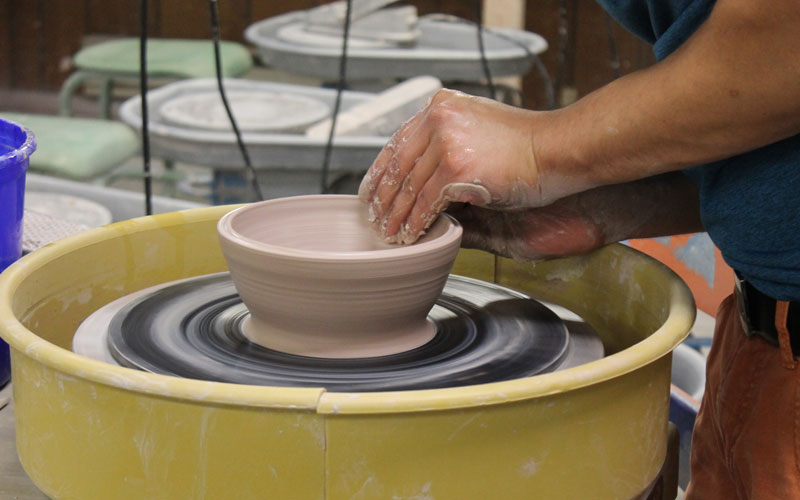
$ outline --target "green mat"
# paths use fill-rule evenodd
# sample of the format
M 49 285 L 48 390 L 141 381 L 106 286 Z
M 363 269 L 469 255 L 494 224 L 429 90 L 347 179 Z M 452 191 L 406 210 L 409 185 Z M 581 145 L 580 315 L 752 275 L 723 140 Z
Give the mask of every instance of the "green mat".
M 210 77 L 215 75 L 213 45 L 210 40 L 158 39 L 149 39 L 147 47 L 147 63 L 149 75 L 182 78 Z M 78 69 L 96 72 L 129 76 L 137 76 L 139 69 L 139 40 L 135 38 L 125 38 L 95 44 L 80 50 L 74 57 L 74 64 Z M 252 57 L 247 49 L 239 43 L 222 41 L 220 45 L 222 68 L 223 75 L 233 77 L 242 75 L 252 68 Z
M 72 118 L 43 115 L 14 113 L 0 111 L 0 117 L 25 125 L 33 131 L 37 141 L 37 149 L 30 159 L 30 169 L 37 172 L 77 180 L 85 180 L 104 175 L 137 152 L 139 148 L 138 135 L 128 126 L 119 122 L 95 119 Z

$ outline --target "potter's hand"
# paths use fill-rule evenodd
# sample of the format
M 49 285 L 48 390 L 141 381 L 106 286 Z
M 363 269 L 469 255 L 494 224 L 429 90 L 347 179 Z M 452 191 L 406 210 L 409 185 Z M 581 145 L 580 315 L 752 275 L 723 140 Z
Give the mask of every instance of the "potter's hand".
M 600 187 L 562 198 L 547 206 L 516 211 L 499 211 L 461 204 L 454 205 L 447 211 L 461 222 L 463 228 L 462 247 L 477 248 L 518 260 L 534 261 L 584 253 L 606 244 L 630 238 L 658 236 L 703 231 L 699 215 L 699 203 L 696 185 L 682 174 L 673 173 L 621 184 Z
M 535 262 L 552 258 L 585 253 L 611 242 L 616 237 L 608 232 L 604 222 L 579 209 L 572 196 L 545 207 L 509 212 L 476 207 L 468 204 L 454 204 L 446 211 L 458 220 L 463 228 L 462 247 L 480 249 L 508 258 Z
M 541 186 L 541 173 L 537 166 L 533 151 L 533 127 L 531 118 L 535 113 L 501 104 L 495 101 L 443 89 L 435 95 L 429 105 L 399 129 L 378 156 L 362 181 L 359 191 L 359 198 L 370 206 L 369 217 L 383 237 L 389 241 L 408 243 L 415 241 L 421 234 L 451 202 L 465 202 L 476 206 L 499 209 L 519 209 L 539 206 L 547 202 Z

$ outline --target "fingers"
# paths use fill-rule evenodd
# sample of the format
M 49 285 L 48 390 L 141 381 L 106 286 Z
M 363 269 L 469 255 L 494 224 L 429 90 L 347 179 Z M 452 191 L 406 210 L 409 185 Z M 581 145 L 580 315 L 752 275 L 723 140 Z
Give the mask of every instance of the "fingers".
M 382 205 L 377 206 L 373 209 L 375 213 L 381 215 L 381 220 L 379 230 L 384 237 L 390 238 L 405 228 L 406 230 L 400 239 L 405 242 L 404 238 L 407 231 L 407 220 L 412 209 L 418 201 L 417 197 L 438 167 L 439 163 L 440 152 L 436 143 L 431 143 L 422 154 L 412 162 L 411 168 L 395 193 L 392 193 L 388 190 L 398 186 L 387 181 L 387 193 L 382 193 L 379 187 L 377 200 L 381 200 L 383 196 L 394 195 L 391 204 L 386 208 Z
M 358 192 L 358 196 L 361 202 L 365 203 L 369 203 L 373 197 L 379 183 L 388 165 L 395 152 L 396 146 L 393 137 L 383 148 L 370 167 L 361 182 Z
M 414 204 L 417 193 L 421 190 L 436 169 L 439 162 L 438 157 L 443 153 L 441 145 L 435 135 L 442 126 L 442 120 L 437 118 L 442 102 L 462 94 L 451 91 L 442 90 L 435 95 L 424 109 L 403 125 L 382 150 L 366 174 L 359 188 L 359 199 L 369 205 L 369 217 L 383 237 L 392 240 L 401 228 L 401 224 L 407 217 Z
M 371 208 L 377 219 L 381 219 L 391 210 L 395 203 L 397 195 L 405 189 L 406 193 L 415 188 L 420 189 L 430 175 L 429 169 L 425 167 L 431 163 L 431 159 L 435 152 L 429 151 L 430 139 L 425 126 L 421 125 L 405 142 L 403 147 L 399 148 L 389 162 L 387 169 L 378 185 L 371 203 Z
M 365 203 L 371 203 L 376 195 L 376 192 L 384 176 L 389 169 L 396 157 L 398 151 L 403 148 L 423 120 L 426 110 L 422 110 L 402 125 L 383 148 L 372 164 L 360 185 L 358 195 L 360 200 Z
M 397 211 L 392 206 L 392 212 L 386 217 L 392 222 L 386 227 L 399 227 L 399 236 L 395 239 L 404 243 L 416 241 L 435 220 L 442 211 L 446 210 L 452 202 L 468 203 L 477 206 L 485 206 L 491 203 L 491 195 L 485 187 L 476 183 L 453 182 L 454 174 L 447 168 L 443 166 L 441 161 L 433 168 L 432 173 L 423 187 L 408 195 L 409 205 L 413 200 L 413 206 L 409 206 Z M 441 159 L 441 154 L 436 156 Z

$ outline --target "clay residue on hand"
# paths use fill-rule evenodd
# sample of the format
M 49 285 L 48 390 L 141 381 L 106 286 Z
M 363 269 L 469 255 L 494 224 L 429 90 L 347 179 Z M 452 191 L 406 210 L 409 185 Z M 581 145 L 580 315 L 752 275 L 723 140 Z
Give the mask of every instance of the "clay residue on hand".
M 492 200 L 490 192 L 477 179 L 472 183 L 453 183 L 445 185 L 439 195 L 428 211 L 424 212 L 419 216 L 422 221 L 422 229 L 414 232 L 409 221 L 402 222 L 399 231 L 392 235 L 385 235 L 385 220 L 376 228 L 383 236 L 384 240 L 388 243 L 406 245 L 412 244 L 425 234 L 426 230 L 436 221 L 440 213 L 444 211 L 451 202 L 464 202 L 479 206 L 489 205 Z

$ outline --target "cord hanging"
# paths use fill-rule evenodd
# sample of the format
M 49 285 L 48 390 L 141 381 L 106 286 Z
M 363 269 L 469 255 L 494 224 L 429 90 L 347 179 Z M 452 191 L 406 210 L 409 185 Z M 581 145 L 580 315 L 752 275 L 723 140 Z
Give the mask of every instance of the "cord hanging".
M 534 66 L 544 86 L 548 109 L 554 109 L 556 106 L 554 83 L 546 68 L 537 54 L 533 53 L 527 45 L 521 41 L 503 32 L 483 26 L 483 32 L 504 40 L 517 46 L 525 52 L 527 57 L 534 62 Z M 478 23 L 450 15 L 435 15 L 436 19 L 443 22 L 472 25 L 477 27 Z M 520 106 L 524 108 L 527 107 L 524 93 L 515 89 L 521 102 Z M 486 57 L 484 52 L 483 58 Z
M 145 194 L 145 215 L 152 215 L 152 181 L 150 164 L 151 160 L 149 138 L 149 121 L 147 99 L 148 76 L 147 73 L 147 58 L 148 0 L 140 0 L 140 71 L 139 69 L 140 83 L 142 128 L 143 177 Z
M 340 60 L 336 97 L 332 116 L 331 125 L 324 153 L 321 175 L 320 193 L 327 194 L 329 191 L 328 179 L 333 146 L 333 140 L 335 133 L 338 115 L 340 110 L 342 94 L 346 83 L 346 65 L 348 44 L 352 10 L 352 0 L 346 0 L 346 11 L 344 25 L 342 48 Z
M 486 54 L 483 36 L 483 0 L 475 0 L 475 9 L 477 33 L 477 38 L 481 63 L 484 75 L 487 82 L 487 86 L 491 98 L 496 100 L 497 95 Z
M 243 141 L 242 136 L 231 109 L 224 89 L 221 65 L 220 36 L 218 5 L 217 0 L 209 0 L 212 37 L 214 49 L 215 71 L 218 90 L 227 115 L 235 136 L 245 167 L 247 176 L 257 200 L 263 200 L 264 197 L 257 179 L 257 173 L 252 165 L 248 151 Z

